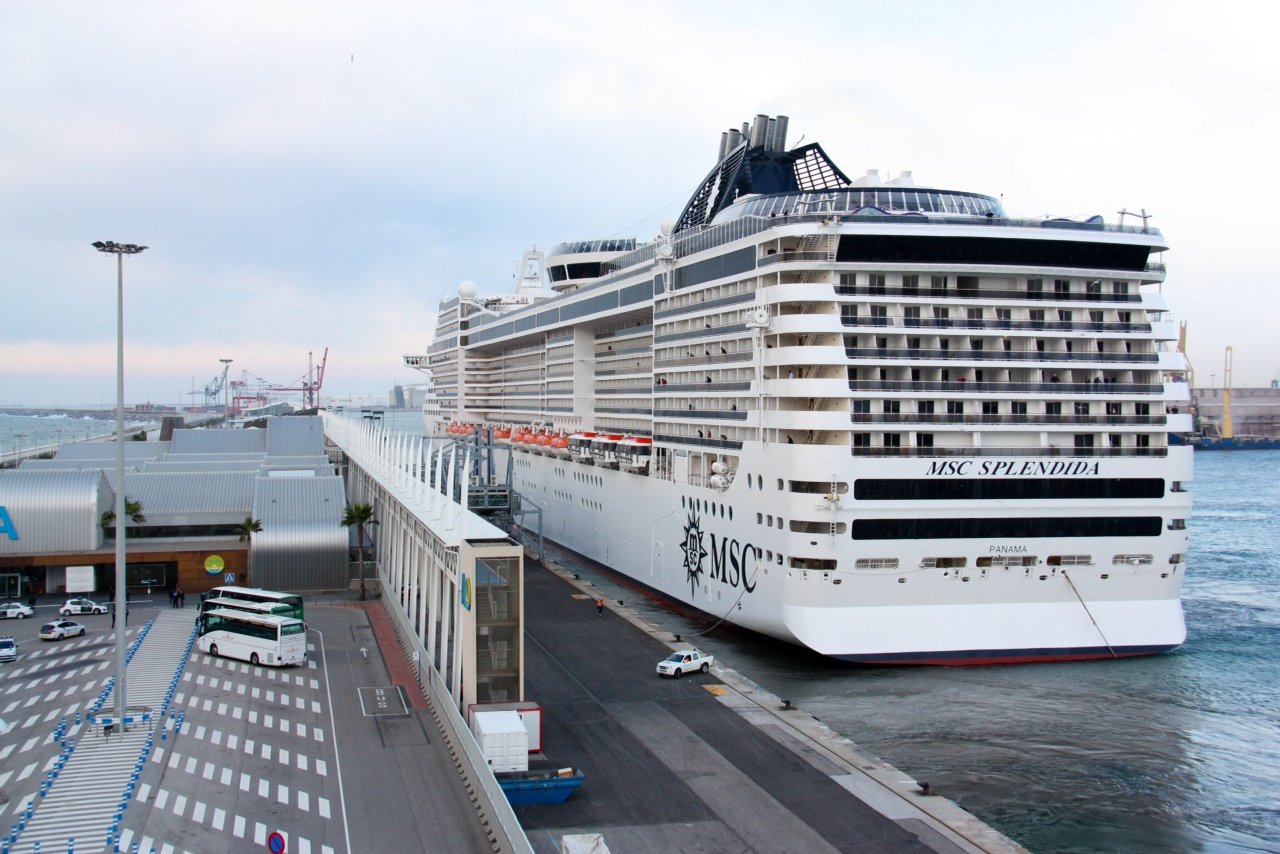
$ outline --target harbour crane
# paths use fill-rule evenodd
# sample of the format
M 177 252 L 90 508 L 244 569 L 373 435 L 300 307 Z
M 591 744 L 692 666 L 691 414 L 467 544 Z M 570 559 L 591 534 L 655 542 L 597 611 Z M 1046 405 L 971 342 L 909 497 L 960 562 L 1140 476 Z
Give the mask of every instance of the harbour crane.
M 328 348 L 326 347 L 318 366 L 312 366 L 312 351 L 308 355 L 308 368 L 307 373 L 297 380 L 287 385 L 267 385 L 267 391 L 278 392 L 299 392 L 303 393 L 304 408 L 313 409 L 317 407 L 320 392 L 322 387 L 327 359 Z

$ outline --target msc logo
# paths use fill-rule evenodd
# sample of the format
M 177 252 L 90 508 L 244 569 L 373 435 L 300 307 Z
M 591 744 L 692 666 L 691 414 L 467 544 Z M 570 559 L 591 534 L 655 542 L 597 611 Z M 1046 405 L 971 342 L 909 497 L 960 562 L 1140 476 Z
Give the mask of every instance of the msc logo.
M 704 574 L 704 562 L 708 555 L 711 559 L 709 580 L 722 582 L 732 587 L 741 587 L 747 594 L 755 590 L 754 573 L 748 574 L 749 567 L 758 564 L 761 551 L 752 544 L 718 537 L 713 533 L 706 534 L 710 547 L 709 551 L 704 545 L 704 535 L 698 515 L 695 510 L 689 514 L 684 531 L 684 538 L 680 547 L 685 552 L 684 563 L 687 579 L 691 586 L 691 593 L 695 594 Z
M 0 535 L 7 535 L 10 540 L 17 541 L 20 537 L 5 506 L 0 506 Z

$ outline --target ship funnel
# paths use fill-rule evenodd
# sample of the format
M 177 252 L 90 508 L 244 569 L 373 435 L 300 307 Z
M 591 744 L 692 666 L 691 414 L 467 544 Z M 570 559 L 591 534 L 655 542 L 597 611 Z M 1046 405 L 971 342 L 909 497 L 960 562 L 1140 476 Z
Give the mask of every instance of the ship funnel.
M 768 127 L 768 117 L 763 114 L 758 114 L 751 126 L 750 133 L 750 147 L 756 148 L 765 146 L 766 134 Z
M 852 186 L 862 187 L 873 186 L 879 186 L 883 183 L 880 178 L 878 169 L 869 169 L 865 175 L 853 180 Z
M 774 121 L 775 127 L 773 149 L 781 151 L 786 151 L 786 138 L 789 120 L 787 116 L 778 115 Z
M 726 132 L 721 135 L 717 162 L 724 159 L 730 148 L 729 143 L 729 134 Z
M 725 154 L 735 149 L 741 144 L 743 136 L 739 130 L 735 129 L 731 129 L 727 132 L 728 144 Z
M 776 130 L 776 120 L 770 117 L 767 122 L 764 145 L 766 150 L 774 150 L 776 147 L 774 142 Z

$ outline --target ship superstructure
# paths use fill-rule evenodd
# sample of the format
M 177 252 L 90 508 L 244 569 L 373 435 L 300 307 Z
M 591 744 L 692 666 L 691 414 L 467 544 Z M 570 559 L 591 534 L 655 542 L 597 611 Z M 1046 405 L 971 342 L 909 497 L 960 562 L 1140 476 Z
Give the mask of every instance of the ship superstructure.
M 1173 648 L 1186 637 L 1179 595 L 1186 564 L 1191 450 L 1169 446 L 1168 433 L 1190 430 L 1182 356 L 1169 346 L 1177 337 L 1163 293 L 1165 241 L 1157 229 L 1087 220 L 1011 218 L 995 197 L 922 185 L 908 173 L 884 179 L 874 170 L 850 180 L 816 143 L 786 150 L 786 117 L 762 117 L 722 136 L 718 160 L 677 218 L 652 241 L 586 240 L 524 253 L 516 293 L 482 300 L 468 283 L 441 305 L 435 338 L 426 354 L 405 359 L 432 376 L 424 412 L 429 433 L 486 431 L 514 455 L 514 488 L 543 509 L 545 536 L 705 613 L 839 658 L 872 663 L 971 663 L 1092 658 L 1145 654 Z

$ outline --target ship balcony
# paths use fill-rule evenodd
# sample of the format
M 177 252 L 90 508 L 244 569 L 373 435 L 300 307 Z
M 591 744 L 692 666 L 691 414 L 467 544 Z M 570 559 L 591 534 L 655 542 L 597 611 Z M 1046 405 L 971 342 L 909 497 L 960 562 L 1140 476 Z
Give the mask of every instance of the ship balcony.
M 1080 363 L 1080 367 L 1087 367 L 1095 363 L 1099 365 L 1132 364 L 1157 364 L 1161 362 L 1160 353 L 1114 353 L 1050 351 L 988 349 L 972 350 L 957 349 L 891 348 L 845 348 L 845 354 L 849 360 L 877 363 L 889 360 L 934 360 L 949 363 L 971 361 L 998 362 L 1034 362 L 1047 365 L 1058 363 Z
M 872 317 L 867 315 L 841 316 L 842 326 L 855 328 L 864 327 L 884 328 L 968 330 L 990 330 L 1000 332 L 1024 332 L 1034 334 L 1049 332 L 1085 332 L 1102 333 L 1107 336 L 1129 336 L 1153 332 L 1153 323 L 1070 321 L 1045 321 L 992 319 L 946 318 Z M 1158 336 L 1158 340 L 1173 340 Z M 1170 332 L 1174 328 L 1168 323 Z
M 952 425 L 956 426 L 973 425 L 991 426 L 998 425 L 1032 425 L 1040 427 L 1087 425 L 1115 427 L 1152 426 L 1166 430 L 1177 416 L 1153 415 L 1062 415 L 995 413 L 970 413 L 962 414 L 940 413 L 853 413 L 850 419 L 853 425 L 877 424 L 938 425 Z
M 1034 302 L 1038 305 L 1057 302 L 1070 303 L 1138 303 L 1145 302 L 1143 293 L 1065 292 L 1052 290 L 1030 291 L 1023 289 L 961 288 L 956 287 L 936 288 L 925 285 L 917 288 L 883 287 L 867 285 L 836 285 L 837 295 L 864 297 L 878 300 L 888 297 L 922 298 L 932 300 L 986 300 Z
M 1032 394 L 1057 396 L 1075 394 L 1117 396 L 1144 395 L 1163 396 L 1167 386 L 1162 383 L 1130 383 L 1126 382 L 1104 383 L 1042 382 L 967 382 L 945 381 L 879 380 L 849 380 L 847 384 L 850 391 L 859 392 L 943 392 L 948 395 L 963 394 L 1011 395 Z
M 1037 447 L 1024 446 L 1020 447 L 908 447 L 852 446 L 852 456 L 863 457 L 896 458 L 970 457 L 1058 457 L 1069 458 L 1164 457 L 1168 455 L 1167 447 L 1102 447 L 1082 448 L 1063 446 Z
M 653 409 L 653 417 L 658 418 L 686 421 L 722 420 L 729 421 L 746 421 L 749 412 L 738 410 L 710 409 L 702 409 L 692 408 L 691 404 L 688 409 Z

